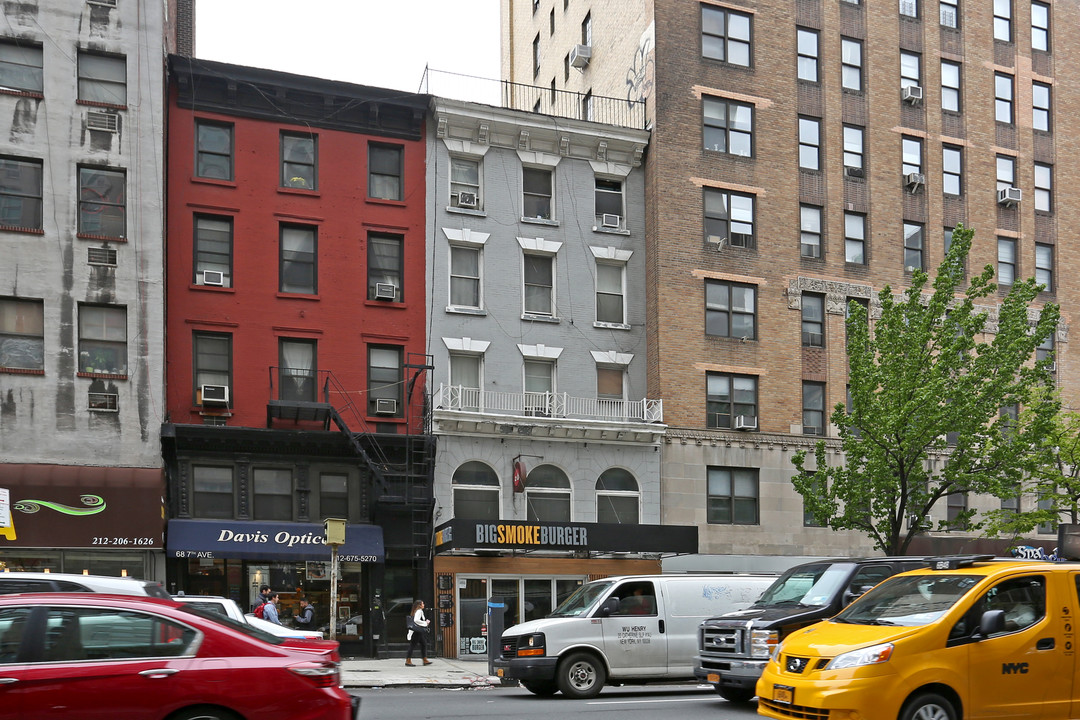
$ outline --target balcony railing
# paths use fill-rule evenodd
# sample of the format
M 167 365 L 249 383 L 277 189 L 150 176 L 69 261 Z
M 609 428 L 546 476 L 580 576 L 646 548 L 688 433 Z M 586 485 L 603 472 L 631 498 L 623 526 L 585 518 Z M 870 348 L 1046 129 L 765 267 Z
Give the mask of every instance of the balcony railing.
M 483 391 L 479 389 L 441 384 L 435 396 L 434 410 L 442 410 L 525 417 L 542 417 L 636 423 L 663 423 L 663 412 L 662 399 L 624 400 L 574 397 L 564 393 L 511 392 Z

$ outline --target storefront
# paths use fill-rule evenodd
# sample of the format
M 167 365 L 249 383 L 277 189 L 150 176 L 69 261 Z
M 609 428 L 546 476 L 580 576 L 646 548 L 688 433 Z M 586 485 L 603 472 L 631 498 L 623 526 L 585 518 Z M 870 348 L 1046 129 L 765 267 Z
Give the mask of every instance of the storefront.
M 429 606 L 439 633 L 440 653 L 447 657 L 486 656 L 488 644 L 486 609 L 489 598 L 502 598 L 506 605 L 504 627 L 545 616 L 586 581 L 613 575 L 660 574 L 662 555 L 697 552 L 697 528 L 661 525 L 460 520 L 454 519 L 435 528 L 435 596 Z M 386 621 L 404 623 L 404 615 L 395 616 L 392 605 Z
M 32 464 L 0 464 L 0 568 L 4 571 L 46 571 L 134 577 L 164 581 L 164 474 L 160 468 L 99 467 Z
M 323 525 L 319 523 L 270 522 L 227 520 L 190 520 L 172 519 L 168 524 L 169 591 L 175 593 L 217 595 L 233 598 L 245 611 L 253 608 L 260 586 L 267 585 L 280 594 L 279 613 L 283 624 L 290 624 L 299 610 L 299 598 L 305 597 L 314 604 L 316 628 L 328 634 L 330 627 L 331 549 L 326 545 Z M 339 547 L 338 614 L 337 633 L 345 655 L 371 656 L 382 618 L 373 616 L 373 608 L 378 605 L 372 591 L 385 558 L 382 528 L 374 525 L 352 524 L 346 526 L 346 543 Z

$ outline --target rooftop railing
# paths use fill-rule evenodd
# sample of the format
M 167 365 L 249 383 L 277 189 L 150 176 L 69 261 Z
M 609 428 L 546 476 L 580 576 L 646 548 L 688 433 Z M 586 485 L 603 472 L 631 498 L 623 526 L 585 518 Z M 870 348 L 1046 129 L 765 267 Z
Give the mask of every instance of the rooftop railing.
M 663 409 L 662 400 L 647 399 L 631 400 L 574 397 L 565 393 L 484 391 L 479 389 L 441 384 L 435 394 L 434 409 L 511 416 L 575 419 L 633 423 L 663 423 Z

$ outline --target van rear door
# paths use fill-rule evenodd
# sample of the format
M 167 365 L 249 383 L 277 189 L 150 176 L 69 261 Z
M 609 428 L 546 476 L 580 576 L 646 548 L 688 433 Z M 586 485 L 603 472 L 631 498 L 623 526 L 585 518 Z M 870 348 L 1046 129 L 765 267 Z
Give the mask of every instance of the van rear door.
M 618 608 L 610 615 L 602 619 L 604 647 L 610 666 L 610 675 L 616 677 L 651 676 L 667 674 L 667 638 L 664 614 L 663 599 L 653 580 L 629 580 L 618 584 L 607 598 L 619 598 Z

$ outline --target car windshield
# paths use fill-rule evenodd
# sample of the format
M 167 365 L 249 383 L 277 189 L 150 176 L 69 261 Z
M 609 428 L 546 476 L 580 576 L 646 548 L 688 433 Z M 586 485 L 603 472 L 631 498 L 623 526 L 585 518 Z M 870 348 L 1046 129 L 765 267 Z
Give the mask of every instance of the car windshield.
M 832 622 L 866 625 L 922 626 L 932 623 L 943 615 L 977 584 L 979 578 L 965 575 L 933 575 L 896 576 L 885 581 L 866 593 L 833 618 Z
M 183 603 L 179 609 L 190 614 L 203 618 L 228 627 L 256 639 L 276 645 L 281 645 L 286 639 L 256 628 L 249 624 L 239 622 L 213 611 L 194 606 L 189 603 Z
M 752 606 L 756 608 L 782 606 L 811 606 L 816 607 L 828 605 L 850 574 L 854 563 L 818 563 L 792 568 L 774 582 Z
M 576 617 L 586 614 L 603 594 L 612 586 L 612 582 L 596 582 L 583 585 L 569 597 L 552 613 L 547 617 Z

